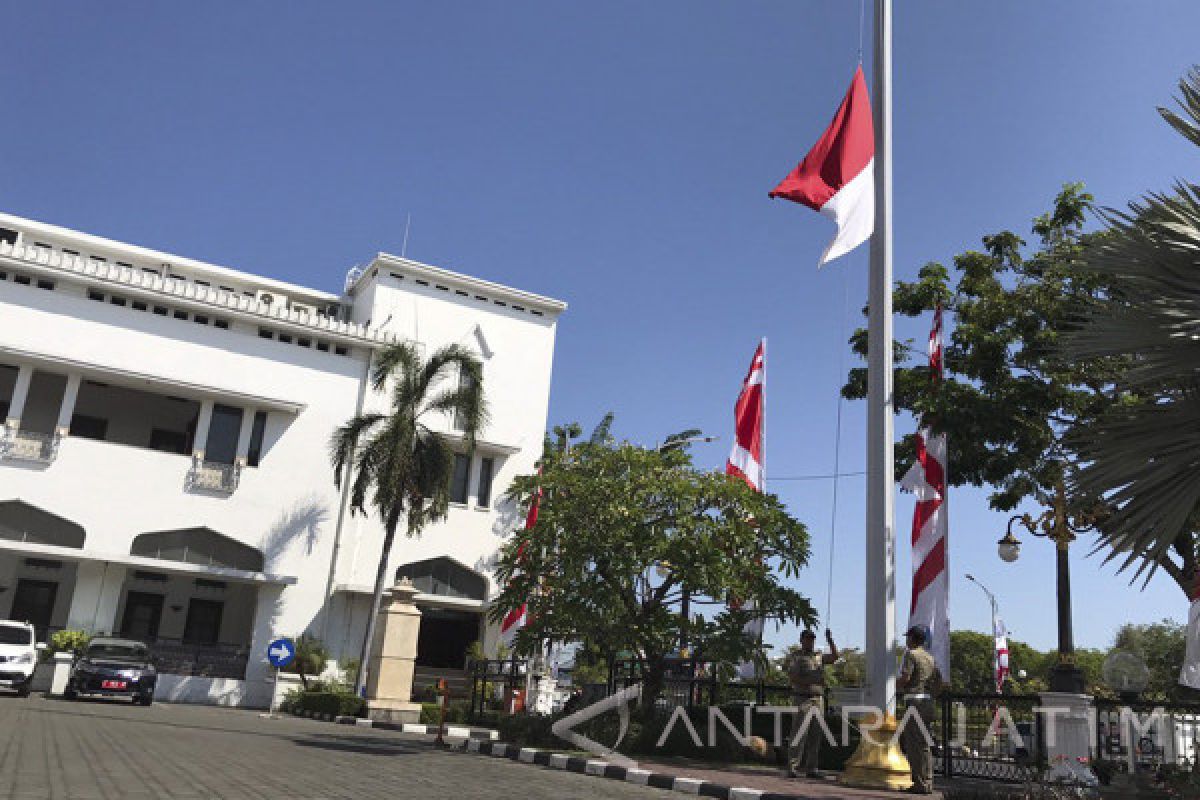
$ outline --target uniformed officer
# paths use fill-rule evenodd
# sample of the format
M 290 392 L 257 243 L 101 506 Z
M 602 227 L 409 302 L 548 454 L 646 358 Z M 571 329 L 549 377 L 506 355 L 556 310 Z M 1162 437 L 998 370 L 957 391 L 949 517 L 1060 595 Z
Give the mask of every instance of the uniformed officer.
M 942 679 L 934 658 L 925 648 L 928 633 L 924 626 L 917 625 L 909 628 L 905 635 L 907 648 L 902 664 L 897 684 L 898 690 L 904 693 L 907 706 L 915 709 L 927 731 L 932 735 L 934 716 L 934 693 L 941 687 Z M 933 790 L 933 762 L 930 743 L 921 729 L 914 721 L 905 726 L 900 739 L 901 748 L 910 763 L 913 785 L 907 792 L 917 794 L 930 794 Z
M 811 721 L 801 742 L 795 740 L 796 733 L 812 708 L 823 718 L 825 682 L 824 666 L 837 661 L 839 654 L 830 631 L 825 631 L 829 652 L 823 654 L 815 650 L 815 633 L 806 629 L 801 635 L 801 649 L 794 657 L 789 669 L 789 681 L 792 688 L 794 705 L 799 709 L 794 713 L 788 756 L 790 778 L 802 775 L 813 778 L 821 778 L 817 766 L 822 730 L 815 718 Z

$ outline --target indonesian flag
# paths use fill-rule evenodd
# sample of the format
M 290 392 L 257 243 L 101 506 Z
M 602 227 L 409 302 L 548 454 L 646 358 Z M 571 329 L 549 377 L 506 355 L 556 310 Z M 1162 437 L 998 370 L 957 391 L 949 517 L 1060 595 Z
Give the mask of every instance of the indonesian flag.
M 771 198 L 781 197 L 807 206 L 834 220 L 837 225 L 837 233 L 818 261 L 820 266 L 850 251 L 868 239 L 873 233 L 875 204 L 873 157 L 875 144 L 872 110 L 861 64 L 855 72 L 852 84 L 828 128 L 798 166 L 770 193 Z
M 726 474 L 742 479 L 757 492 L 762 492 L 765 480 L 763 439 L 765 426 L 765 355 L 766 341 L 764 337 L 759 343 L 735 406 L 735 434 L 733 447 L 726 466 Z M 764 625 L 764 617 L 758 616 L 751 619 L 742 632 L 756 641 L 761 641 Z M 755 678 L 756 667 L 753 661 L 746 661 L 738 666 L 739 676 L 745 679 Z M 735 600 L 729 603 L 734 608 L 754 609 L 753 600 L 743 604 Z
M 909 625 L 925 625 L 931 634 L 926 644 L 936 661 L 943 676 L 949 676 L 949 635 L 948 600 L 946 482 L 947 444 L 945 434 L 935 434 L 924 425 L 916 434 L 917 460 L 900 482 L 901 488 L 914 493 L 916 497 L 911 534 L 913 578 Z M 929 339 L 929 358 L 934 380 L 940 380 L 942 365 L 942 314 L 940 306 L 936 311 Z
M 1006 628 L 1002 620 L 997 617 L 994 621 L 995 655 L 995 677 L 996 693 L 1000 695 L 1003 691 L 1003 684 L 1010 674 L 1009 653 Z
M 726 473 L 742 479 L 752 488 L 759 492 L 763 490 L 764 476 L 763 445 L 764 423 L 765 356 L 766 340 L 762 339 L 756 351 L 735 406 L 735 434 L 733 446 L 726 467 Z
M 520 628 L 524 627 L 528 620 L 527 609 L 527 603 L 522 603 L 519 607 L 509 611 L 501 621 L 500 631 L 501 639 L 507 647 L 512 648 L 517 633 Z M 539 488 L 532 498 L 525 525 L 525 531 L 530 530 L 536 525 L 541 492 Z M 521 562 L 528 541 L 526 537 L 518 547 L 517 558 Z

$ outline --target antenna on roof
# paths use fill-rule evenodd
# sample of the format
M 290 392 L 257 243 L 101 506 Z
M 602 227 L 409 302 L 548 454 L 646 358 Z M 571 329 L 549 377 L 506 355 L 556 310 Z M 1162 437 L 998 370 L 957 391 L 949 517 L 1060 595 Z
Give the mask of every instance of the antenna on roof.
M 402 258 L 406 257 L 406 253 L 411 223 L 411 213 L 406 214 L 406 222 L 404 236 L 402 244 L 401 253 Z

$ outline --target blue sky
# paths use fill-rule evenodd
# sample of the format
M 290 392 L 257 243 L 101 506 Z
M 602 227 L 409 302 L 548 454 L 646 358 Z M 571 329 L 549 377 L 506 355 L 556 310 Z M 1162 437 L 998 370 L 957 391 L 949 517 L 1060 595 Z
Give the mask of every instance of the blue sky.
M 729 443 L 732 403 L 758 337 L 769 337 L 767 474 L 778 478 L 832 472 L 837 388 L 851 360 L 843 345 L 866 294 L 866 248 L 818 273 L 814 262 L 832 233 L 826 219 L 765 195 L 825 127 L 856 65 L 859 7 L 857 2 L 665 0 L 570 3 L 529 0 L 521 3 L 313 2 L 180 4 L 58 2 L 10 7 L 0 88 L 7 112 L 0 128 L 0 209 L 335 291 L 347 268 L 381 250 L 400 251 L 407 214 L 412 216 L 409 257 L 565 299 L 572 305 L 560 323 L 550 423 L 579 420 L 588 426 L 612 408 L 620 435 L 651 444 L 673 430 L 696 426 L 723 439 L 695 451 L 700 465 L 722 465 Z M 896 272 L 899 278 L 975 245 L 982 234 L 1009 227 L 1023 233 L 1064 181 L 1083 180 L 1102 203 L 1114 205 L 1198 171 L 1197 152 L 1168 131 L 1155 114 L 1194 59 L 1200 7 L 1194 0 L 1011 2 L 906 1 L 897 4 L 895 55 Z M 962 489 L 951 496 L 952 621 L 956 628 L 987 629 L 987 601 L 962 575 L 971 571 L 995 591 L 1014 635 L 1046 648 L 1055 643 L 1052 547 L 1029 540 L 1017 565 L 1001 565 L 993 547 L 1007 519 L 988 511 L 983 492 Z M 1074 564 L 1077 643 L 1105 647 L 1120 622 L 1186 616 L 1183 596 L 1163 577 L 1141 592 L 1077 547 Z M 843 480 L 836 531 L 834 629 L 845 643 L 862 642 L 863 613 L 862 478 Z M 771 484 L 814 535 L 814 559 L 799 584 L 824 611 L 832 538 L 828 481 L 778 481 Z M 846 405 L 841 469 L 864 468 L 863 408 Z M 907 538 L 912 499 L 897 502 L 898 538 Z M 900 547 L 898 595 L 908 595 L 909 559 Z M 899 326 L 902 335 L 924 336 L 924 321 Z

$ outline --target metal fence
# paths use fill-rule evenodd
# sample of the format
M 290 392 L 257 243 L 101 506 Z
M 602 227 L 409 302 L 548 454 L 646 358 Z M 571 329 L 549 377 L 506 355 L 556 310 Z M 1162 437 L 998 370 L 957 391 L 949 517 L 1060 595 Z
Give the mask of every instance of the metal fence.
M 527 675 L 525 662 L 517 659 L 508 660 L 473 660 L 468 666 L 468 676 L 470 683 L 470 704 L 468 710 L 468 718 L 473 721 L 488 711 L 504 711 L 512 707 L 512 699 L 519 692 L 523 691 L 526 685 Z
M 978 695 L 949 693 L 940 696 L 938 702 L 940 717 L 931 734 L 935 740 L 935 770 L 947 777 L 962 777 L 1023 783 L 1038 776 L 1046 765 L 1045 746 L 1040 717 L 1035 711 L 1040 701 L 1037 695 Z
M 667 663 L 663 692 L 658 702 L 660 706 L 669 708 L 677 706 L 717 706 L 740 702 L 756 705 L 787 705 L 791 704 L 792 690 L 787 684 L 771 684 L 761 681 L 722 680 L 713 664 L 694 659 L 670 659 Z M 644 681 L 644 663 L 637 659 L 621 659 L 613 662 L 610 671 L 608 691 L 613 692 Z
M 1192 704 L 1136 700 L 1131 702 L 1098 700 L 1095 704 L 1095 755 L 1098 760 L 1113 762 L 1116 768 L 1125 772 L 1153 772 L 1166 765 L 1191 768 L 1195 766 L 1200 750 L 1200 704 Z

